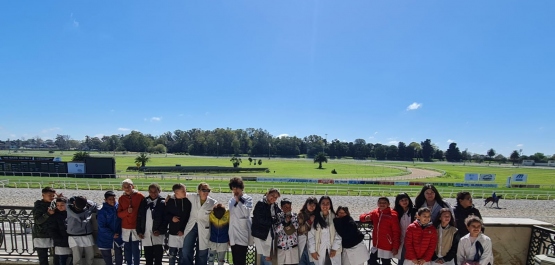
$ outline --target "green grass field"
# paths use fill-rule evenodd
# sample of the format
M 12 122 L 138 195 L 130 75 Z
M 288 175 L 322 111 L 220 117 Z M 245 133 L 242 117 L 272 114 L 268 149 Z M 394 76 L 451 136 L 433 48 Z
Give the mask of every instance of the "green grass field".
M 118 189 L 121 178 L 132 177 L 139 188 L 143 189 L 152 182 L 157 182 L 161 184 L 164 190 L 169 190 L 174 183 L 181 182 L 188 186 L 188 190 L 193 191 L 199 182 L 205 181 L 211 184 L 214 192 L 228 192 L 227 183 L 229 178 L 233 176 L 258 176 L 267 177 L 322 178 L 371 179 L 383 177 L 399 176 L 407 174 L 403 167 L 415 167 L 445 172 L 443 176 L 424 179 L 412 180 L 427 183 L 464 182 L 464 173 L 487 173 L 496 174 L 496 182 L 500 186 L 496 191 L 511 194 L 517 198 L 528 196 L 549 199 L 555 192 L 555 169 L 544 168 L 500 166 L 494 165 L 435 163 L 415 163 L 363 161 L 357 160 L 331 160 L 323 165 L 324 169 L 319 170 L 317 164 L 308 159 L 272 159 L 262 158 L 263 164 L 259 166 L 249 165 L 248 159 L 244 158 L 241 167 L 266 167 L 270 169 L 270 173 L 227 174 L 213 175 L 200 174 L 193 176 L 181 176 L 164 174 L 164 179 L 135 172 L 125 172 L 126 167 L 135 165 L 134 160 L 137 154 L 116 154 L 116 169 L 120 179 L 89 179 L 42 177 L 7 176 L 0 179 L 8 181 L 7 187 L 36 187 L 49 185 L 57 188 L 80 189 Z M 402 191 L 417 193 L 420 187 L 365 185 L 340 185 L 285 183 L 267 183 L 247 182 L 250 192 L 263 193 L 268 187 L 278 187 L 292 194 L 376 195 L 392 196 Z M 166 155 L 151 155 L 151 162 L 146 166 L 173 166 L 177 164 L 184 166 L 231 166 L 230 157 L 201 157 Z M 507 177 L 516 173 L 529 174 L 528 184 L 542 184 L 542 189 L 509 189 L 504 187 Z M 64 161 L 70 161 L 73 153 L 67 151 L 62 155 L 58 152 L 51 154 L 47 152 L 25 152 L 10 155 L 41 156 L 61 156 Z M 483 195 L 491 194 L 492 189 L 480 188 L 463 188 Z M 446 187 L 438 187 L 441 191 L 453 195 L 462 188 Z M 93 156 L 114 156 L 111 154 L 102 154 L 92 153 Z M 339 174 L 330 174 L 331 169 L 335 169 Z M 6 151 L 0 151 L 0 155 L 7 155 Z

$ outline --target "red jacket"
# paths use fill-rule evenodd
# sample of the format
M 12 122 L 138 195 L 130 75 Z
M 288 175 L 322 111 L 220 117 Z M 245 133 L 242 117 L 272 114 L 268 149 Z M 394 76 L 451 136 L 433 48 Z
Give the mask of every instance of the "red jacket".
M 399 250 L 400 244 L 400 237 L 401 233 L 400 228 L 397 212 L 388 207 L 380 212 L 378 208 L 368 213 L 360 215 L 360 222 L 369 222 L 365 220 L 366 216 L 370 216 L 370 221 L 373 225 L 374 228 L 372 232 L 372 240 L 373 246 L 383 250 L 391 251 L 394 249 Z
M 144 197 L 140 192 L 134 190 L 134 193 L 130 196 L 125 194 L 119 197 L 118 202 L 119 205 L 117 211 L 118 217 L 122 219 L 122 228 L 127 229 L 136 229 L 137 222 L 137 218 L 139 211 L 140 205 Z M 132 213 L 128 213 L 128 209 L 131 205 L 133 209 Z
M 433 255 L 435 251 L 437 243 L 437 232 L 436 228 L 432 225 L 428 225 L 427 227 L 423 227 L 416 221 L 409 225 L 406 232 L 405 243 L 406 252 L 405 256 L 405 260 L 409 260 L 422 259 L 427 262 L 431 261 Z

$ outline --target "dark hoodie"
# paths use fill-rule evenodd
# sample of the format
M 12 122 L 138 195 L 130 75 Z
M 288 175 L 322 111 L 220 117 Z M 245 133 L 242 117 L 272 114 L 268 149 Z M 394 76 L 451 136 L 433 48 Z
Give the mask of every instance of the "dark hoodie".
M 50 233 L 49 235 L 48 228 L 52 219 L 48 213 L 48 209 L 52 202 L 46 202 L 43 200 L 38 200 L 34 203 L 33 212 L 33 216 L 34 224 L 32 228 L 32 238 L 50 238 Z
M 360 243 L 364 239 L 364 235 L 362 234 L 353 218 L 350 216 L 345 216 L 345 217 L 333 219 L 335 229 L 337 233 L 341 236 L 342 240 L 342 248 L 350 248 L 354 247 Z
M 57 208 L 55 212 L 51 217 L 52 221 L 50 222 L 49 231 L 50 235 L 53 239 L 54 243 L 54 246 L 61 247 L 69 247 L 68 242 L 68 238 L 67 229 L 66 225 L 67 211 L 59 211 Z
M 462 206 L 457 203 L 457 204 L 454 208 L 454 212 L 455 216 L 456 226 L 458 230 L 458 233 L 461 238 L 467 234 L 469 233 L 469 232 L 464 222 L 466 218 L 467 218 L 472 215 L 479 217 L 482 219 L 481 215 L 478 209 L 473 206 L 467 207 L 468 208 L 463 208 Z
M 192 207 L 191 202 L 186 198 L 180 199 L 176 199 L 173 195 L 166 203 L 165 208 L 165 212 L 166 220 L 169 225 L 168 231 L 170 235 L 177 235 L 179 231 L 184 232 L 186 226 L 189 219 L 190 214 Z M 175 223 L 172 220 L 174 216 L 180 217 L 179 222 Z
M 139 209 L 137 224 L 136 230 L 138 234 L 144 234 L 146 229 L 152 229 L 152 231 L 158 231 L 162 235 L 166 234 L 168 224 L 165 217 L 165 200 L 159 196 L 158 198 L 151 200 L 150 197 L 146 197 L 141 203 Z M 147 228 L 146 224 L 148 209 L 151 209 L 152 213 L 153 224 L 151 228 Z
M 281 211 L 277 204 L 278 203 L 268 204 L 267 201 L 266 196 L 264 196 L 263 199 L 257 202 L 253 211 L 253 216 L 252 221 L 251 232 L 252 236 L 264 240 L 266 240 L 271 229 L 272 232 L 270 234 L 272 238 L 274 238 L 273 227 L 280 220 L 276 218 Z M 271 207 L 274 207 L 275 215 L 276 216 L 272 217 L 271 212 Z

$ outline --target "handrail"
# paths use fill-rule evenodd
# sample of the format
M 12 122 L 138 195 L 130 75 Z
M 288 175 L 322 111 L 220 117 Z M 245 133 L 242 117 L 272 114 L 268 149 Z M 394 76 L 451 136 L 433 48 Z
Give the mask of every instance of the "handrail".
M 529 244 L 527 259 L 527 265 L 535 265 L 535 256 L 540 255 L 555 256 L 555 230 L 539 226 L 533 226 Z

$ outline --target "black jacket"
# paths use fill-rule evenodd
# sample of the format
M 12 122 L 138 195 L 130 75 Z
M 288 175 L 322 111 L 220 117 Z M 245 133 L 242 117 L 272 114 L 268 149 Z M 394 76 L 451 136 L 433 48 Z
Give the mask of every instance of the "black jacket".
M 263 240 L 266 240 L 269 232 L 272 231 L 271 235 L 274 239 L 273 227 L 280 221 L 277 219 L 278 213 L 282 212 L 276 203 L 271 205 L 267 203 L 265 197 L 257 203 L 253 211 L 253 216 L 252 220 L 251 233 L 252 236 Z M 275 217 L 272 217 L 271 212 L 271 207 L 274 207 Z
M 364 240 L 364 236 L 351 216 L 346 216 L 341 218 L 336 218 L 333 220 L 335 229 L 337 233 L 341 236 L 342 240 L 342 248 L 350 248 L 354 247 Z
M 52 203 L 46 202 L 42 200 L 38 200 L 34 203 L 33 212 L 33 217 L 34 223 L 32 229 L 32 238 L 51 238 L 48 232 L 48 228 L 52 220 L 51 215 L 48 214 L 48 209 Z
M 52 215 L 50 219 L 52 219 L 49 225 L 49 233 L 54 242 L 54 246 L 63 247 L 69 247 L 68 242 L 68 238 L 67 229 L 66 225 L 67 211 L 62 211 L 56 210 L 56 212 Z
M 165 217 L 166 221 L 169 225 L 168 231 L 170 235 L 177 235 L 179 231 L 184 232 L 186 226 L 189 218 L 192 206 L 191 202 L 187 198 L 179 199 L 171 198 L 166 202 L 165 209 Z M 175 223 L 172 220 L 174 216 L 178 216 L 180 218 L 179 222 Z
M 482 219 L 481 215 L 478 209 L 473 206 L 467 207 L 469 208 L 464 208 L 458 204 L 454 207 L 455 221 L 456 219 L 456 226 L 458 230 L 459 236 L 462 237 L 469 233 L 469 232 L 464 222 L 466 218 L 467 218 L 472 215 L 478 216 Z
M 152 226 L 152 231 L 158 231 L 161 235 L 166 234 L 167 230 L 168 223 L 165 217 L 165 200 L 159 196 L 156 200 L 156 204 L 153 208 L 153 203 L 147 204 L 147 200 L 149 197 L 144 198 L 140 205 L 138 214 L 137 219 L 137 223 L 136 230 L 138 234 L 144 234 L 146 229 L 146 224 L 148 209 L 151 208 L 152 212 L 153 225 Z

